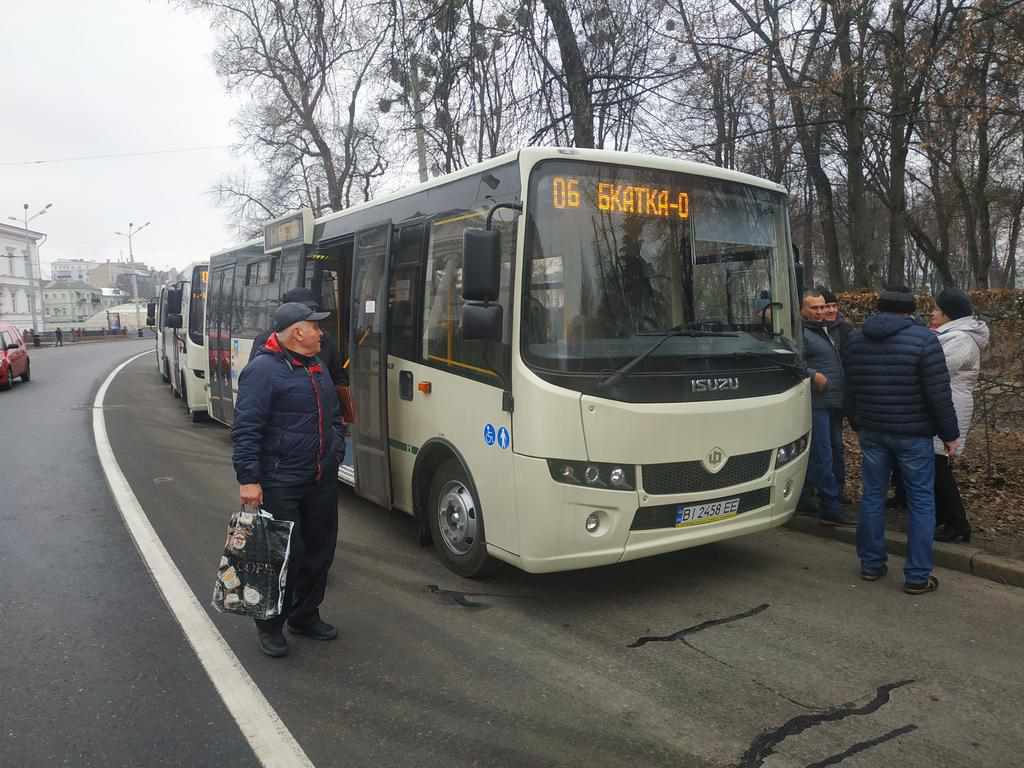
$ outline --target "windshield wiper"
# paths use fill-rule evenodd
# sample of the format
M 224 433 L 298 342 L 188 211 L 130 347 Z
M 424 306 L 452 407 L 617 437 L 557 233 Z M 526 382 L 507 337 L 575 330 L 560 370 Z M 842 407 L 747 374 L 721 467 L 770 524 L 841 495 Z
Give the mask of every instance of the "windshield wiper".
M 729 352 L 712 356 L 738 359 L 748 359 L 763 360 L 781 368 L 797 374 L 802 378 L 807 378 L 806 368 L 802 363 L 797 352 L 788 349 L 784 350 L 778 349 L 777 350 L 753 351 L 743 351 Z M 778 359 L 788 357 L 793 357 L 793 362 Z
M 609 388 L 620 381 L 642 362 L 661 347 L 668 339 L 676 337 L 738 337 L 739 333 L 731 332 L 708 331 L 693 329 L 686 329 L 682 326 L 676 326 L 660 333 L 661 337 L 656 343 L 599 382 L 594 386 L 598 390 L 604 390 Z M 637 335 L 655 335 L 651 332 Z

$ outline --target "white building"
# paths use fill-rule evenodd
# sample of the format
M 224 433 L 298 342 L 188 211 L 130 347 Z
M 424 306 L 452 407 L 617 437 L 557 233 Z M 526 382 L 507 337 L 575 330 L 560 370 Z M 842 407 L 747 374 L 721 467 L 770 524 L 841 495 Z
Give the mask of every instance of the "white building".
M 80 259 L 60 259 L 51 263 L 52 280 L 57 281 L 71 281 L 88 282 L 89 274 L 92 270 L 99 266 L 99 262 Z
M 91 286 L 84 282 L 68 280 L 56 280 L 48 283 L 43 289 L 45 311 L 44 315 L 47 326 L 51 328 L 60 327 L 64 329 L 80 327 L 99 310 L 103 307 L 102 300 L 103 294 L 102 290 Z
M 0 318 L 22 329 L 31 328 L 46 330 L 43 310 L 42 282 L 38 279 L 38 241 L 45 239 L 45 233 L 0 223 Z

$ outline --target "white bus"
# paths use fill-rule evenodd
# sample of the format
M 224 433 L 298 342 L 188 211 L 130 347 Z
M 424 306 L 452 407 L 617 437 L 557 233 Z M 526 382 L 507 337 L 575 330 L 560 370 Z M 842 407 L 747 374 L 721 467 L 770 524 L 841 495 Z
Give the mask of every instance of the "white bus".
M 164 382 L 172 383 L 173 337 L 173 328 L 168 325 L 172 315 L 179 314 L 181 310 L 182 297 L 176 285 L 170 284 L 161 288 L 155 301 L 149 303 L 147 310 L 147 325 L 153 326 L 155 333 L 156 361 L 157 368 Z
M 353 466 L 340 473 L 366 499 L 413 514 L 447 566 L 465 576 L 479 576 L 496 558 L 533 573 L 600 566 L 779 527 L 793 514 L 806 472 L 811 392 L 800 362 L 798 295 L 784 188 L 756 177 L 685 161 L 595 150 L 528 148 L 315 221 L 307 211 L 268 224 L 264 238 L 211 257 L 207 315 L 211 415 L 230 425 L 238 376 L 284 289 L 309 285 L 333 315 L 324 323 L 346 359 L 356 412 L 351 432 Z
M 173 396 L 182 399 L 186 414 L 196 423 L 207 418 L 208 411 L 207 354 L 204 329 L 205 319 L 205 299 L 207 286 L 208 264 L 203 262 L 190 264 L 183 272 L 186 278 L 174 284 L 174 288 L 180 295 L 180 312 L 170 317 L 172 342 L 172 352 L 169 366 Z

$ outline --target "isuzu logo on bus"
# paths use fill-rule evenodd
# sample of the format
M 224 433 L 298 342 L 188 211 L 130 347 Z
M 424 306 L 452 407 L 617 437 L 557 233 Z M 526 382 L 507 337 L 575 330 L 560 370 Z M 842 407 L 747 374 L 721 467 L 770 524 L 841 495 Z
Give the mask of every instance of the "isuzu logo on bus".
M 704 377 L 704 378 L 691 378 L 691 391 L 703 393 L 710 392 L 739 390 L 740 386 L 738 377 Z

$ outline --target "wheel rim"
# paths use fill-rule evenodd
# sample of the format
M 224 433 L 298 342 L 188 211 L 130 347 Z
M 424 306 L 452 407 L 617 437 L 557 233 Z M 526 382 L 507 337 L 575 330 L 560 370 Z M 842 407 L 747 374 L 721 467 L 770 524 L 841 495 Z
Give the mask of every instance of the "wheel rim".
M 453 480 L 444 484 L 438 499 L 437 520 L 442 539 L 447 549 L 457 556 L 464 556 L 471 550 L 478 537 L 479 516 L 471 492 L 463 483 Z

